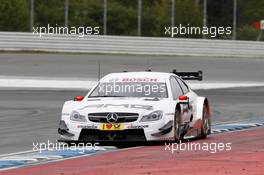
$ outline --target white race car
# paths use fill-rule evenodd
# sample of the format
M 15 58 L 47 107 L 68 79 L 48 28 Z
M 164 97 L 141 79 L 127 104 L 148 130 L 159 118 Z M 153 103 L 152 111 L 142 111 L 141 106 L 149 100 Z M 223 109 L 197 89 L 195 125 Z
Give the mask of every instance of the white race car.
M 77 96 L 74 100 L 66 101 L 63 106 L 59 127 L 58 131 L 62 140 L 71 141 L 111 141 L 115 140 L 128 141 L 142 141 L 171 140 L 178 141 L 184 139 L 184 136 L 205 138 L 211 131 L 211 117 L 210 107 L 208 99 L 197 95 L 183 80 L 202 80 L 202 72 L 176 72 L 175 69 L 172 73 L 152 72 L 130 72 L 112 73 L 105 76 L 93 87 L 85 97 L 81 96 Z

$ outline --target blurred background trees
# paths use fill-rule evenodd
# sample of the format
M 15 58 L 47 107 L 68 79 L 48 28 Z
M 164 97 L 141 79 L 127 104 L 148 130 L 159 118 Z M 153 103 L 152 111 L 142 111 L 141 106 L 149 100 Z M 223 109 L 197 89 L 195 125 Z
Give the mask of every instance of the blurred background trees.
M 112 35 L 137 35 L 137 16 L 138 0 L 107 0 L 107 34 Z M 164 36 L 164 26 L 171 26 L 171 0 L 142 0 L 141 36 Z M 21 31 L 26 32 L 30 31 L 30 0 L 0 0 L 0 31 Z M 255 40 L 259 35 L 260 31 L 255 29 L 255 22 L 264 19 L 264 0 L 238 0 L 237 31 L 237 39 L 250 40 Z M 99 26 L 102 34 L 103 26 L 103 0 L 69 0 L 69 9 L 68 26 Z M 35 0 L 34 9 L 34 26 L 47 26 L 47 24 L 53 25 L 64 26 L 64 7 L 65 0 Z M 203 0 L 175 0 L 175 26 L 181 25 L 199 26 L 203 26 Z M 233 0 L 208 0 L 207 10 L 207 26 L 232 26 L 233 18 Z M 201 36 L 185 36 L 188 37 L 203 37 Z
M 29 8 L 28 1 L 24 0 L 0 0 L 0 31 L 29 31 Z

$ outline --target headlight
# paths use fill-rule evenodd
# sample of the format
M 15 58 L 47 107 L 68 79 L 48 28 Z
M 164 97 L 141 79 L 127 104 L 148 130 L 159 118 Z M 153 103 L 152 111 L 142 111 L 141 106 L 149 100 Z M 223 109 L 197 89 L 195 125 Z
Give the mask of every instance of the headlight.
M 162 118 L 163 112 L 161 111 L 155 111 L 151 113 L 142 117 L 143 118 L 139 121 L 141 122 L 154 121 L 158 120 Z
M 75 121 L 82 122 L 86 122 L 87 121 L 85 117 L 85 116 L 79 114 L 78 112 L 74 111 L 73 111 L 70 116 L 70 120 Z

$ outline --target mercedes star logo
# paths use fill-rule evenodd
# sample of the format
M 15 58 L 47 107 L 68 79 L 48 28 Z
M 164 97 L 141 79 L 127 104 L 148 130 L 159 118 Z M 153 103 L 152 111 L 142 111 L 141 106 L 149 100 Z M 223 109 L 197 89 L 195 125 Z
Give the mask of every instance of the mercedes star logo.
M 118 115 L 115 113 L 109 113 L 106 117 L 107 122 L 109 123 L 113 123 L 117 122 L 118 118 Z

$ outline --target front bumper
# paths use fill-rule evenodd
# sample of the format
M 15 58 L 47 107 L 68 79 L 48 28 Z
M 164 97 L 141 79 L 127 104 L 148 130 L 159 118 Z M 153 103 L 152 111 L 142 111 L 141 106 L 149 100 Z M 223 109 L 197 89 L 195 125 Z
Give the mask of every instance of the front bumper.
M 77 141 L 107 141 L 146 141 L 165 140 L 169 140 L 173 139 L 173 124 L 172 120 L 162 120 L 150 122 L 141 122 L 125 123 L 125 129 L 123 130 L 112 131 L 108 130 L 100 130 L 100 124 L 96 123 L 82 124 L 75 122 L 68 121 L 68 123 L 62 120 L 58 131 L 62 139 Z
M 82 129 L 82 130 L 79 137 L 79 141 L 128 141 L 126 140 L 133 141 L 146 141 L 146 138 L 144 133 L 144 129 L 129 129 L 118 131 L 104 131 L 96 129 Z
M 66 121 L 61 120 L 59 124 L 58 133 L 63 136 L 70 137 L 74 137 L 74 134 L 69 132 L 69 129 L 65 122 Z

